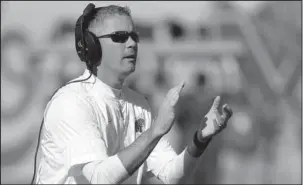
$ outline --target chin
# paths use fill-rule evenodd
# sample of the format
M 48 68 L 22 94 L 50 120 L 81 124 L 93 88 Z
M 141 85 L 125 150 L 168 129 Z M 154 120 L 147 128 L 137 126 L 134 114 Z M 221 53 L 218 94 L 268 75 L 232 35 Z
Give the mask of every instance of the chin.
M 132 60 L 126 59 L 127 60 L 123 60 L 121 67 L 121 73 L 125 76 L 127 76 L 134 72 L 136 68 L 136 60 Z
M 135 70 L 136 67 L 135 66 L 131 68 L 127 71 L 125 72 L 128 73 L 129 76 L 131 74 L 136 71 Z
M 131 71 L 131 72 L 135 71 L 136 65 L 136 61 L 132 62 L 128 62 L 127 64 L 125 64 L 123 68 L 124 68 L 124 71 Z
M 124 75 L 122 76 L 125 76 L 125 78 L 131 74 L 135 71 L 135 65 L 131 67 L 130 66 L 126 68 L 125 68 L 120 72 Z

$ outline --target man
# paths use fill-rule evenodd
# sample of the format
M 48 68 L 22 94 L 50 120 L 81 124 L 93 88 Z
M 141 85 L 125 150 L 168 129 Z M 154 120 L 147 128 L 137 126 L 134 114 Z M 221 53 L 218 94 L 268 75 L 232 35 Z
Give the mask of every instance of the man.
M 75 184 L 81 183 L 102 184 L 118 184 L 122 183 L 141 184 L 144 173 L 151 172 L 166 184 L 172 184 L 183 182 L 193 171 L 198 158 L 202 154 L 212 137 L 223 129 L 232 113 L 230 108 L 225 105 L 222 116 L 218 112 L 220 97 L 216 98 L 212 107 L 207 116 L 206 128 L 197 130 L 192 143 L 178 156 L 163 137 L 172 127 L 175 117 L 174 108 L 179 98 L 180 93 L 184 86 L 184 82 L 169 91 L 156 116 L 152 119 L 148 102 L 142 95 L 129 89 L 123 85 L 124 79 L 135 70 L 139 38 L 135 31 L 133 21 L 128 9 L 114 5 L 95 9 L 91 3 L 84 11 L 82 18 L 91 17 L 87 23 L 82 19 L 78 19 L 77 24 L 85 32 L 86 38 L 79 37 L 76 26 L 76 46 L 80 58 L 86 62 L 88 68 L 81 77 L 75 80 L 79 83 L 73 83 L 63 87 L 56 93 L 48 104 L 45 111 L 43 128 L 41 136 L 37 169 L 37 174 L 34 182 L 40 184 L 62 183 Z M 96 47 L 102 50 L 102 54 L 97 60 L 81 55 L 85 52 L 93 52 Z M 101 46 L 87 47 L 92 43 L 100 42 Z M 98 51 L 94 51 L 94 56 L 98 56 Z M 98 39 L 90 42 L 90 38 Z M 92 32 L 96 36 L 89 36 Z

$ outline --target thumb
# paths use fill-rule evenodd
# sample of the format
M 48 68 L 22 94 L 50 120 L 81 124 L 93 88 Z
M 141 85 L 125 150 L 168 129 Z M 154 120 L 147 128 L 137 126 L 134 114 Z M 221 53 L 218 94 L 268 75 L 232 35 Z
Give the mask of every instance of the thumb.
M 184 81 L 178 85 L 175 86 L 168 91 L 167 96 L 167 97 L 172 96 L 176 94 L 180 94 L 180 93 L 184 87 L 185 86 L 185 82 Z
M 217 96 L 214 100 L 213 104 L 211 108 L 211 109 L 215 110 L 213 109 L 218 109 L 220 104 L 221 98 L 220 96 Z
M 226 104 L 222 107 L 222 110 L 223 116 L 222 116 L 224 120 L 225 120 L 229 119 L 232 115 L 233 113 L 231 108 Z
M 171 98 L 171 105 L 175 106 L 179 99 L 180 95 L 181 92 L 185 85 L 185 84 L 184 80 L 182 83 L 175 87 Z
M 181 84 L 179 84 L 178 89 L 178 94 L 180 94 L 184 87 L 185 86 L 185 82 L 183 80 Z

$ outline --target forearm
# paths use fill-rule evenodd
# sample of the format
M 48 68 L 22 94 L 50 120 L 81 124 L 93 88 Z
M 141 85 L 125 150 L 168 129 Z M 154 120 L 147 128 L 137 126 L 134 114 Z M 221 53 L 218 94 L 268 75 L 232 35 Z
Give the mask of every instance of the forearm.
M 161 138 L 161 136 L 154 136 L 149 128 L 148 130 L 142 133 L 136 140 L 136 141 L 126 148 L 117 154 L 128 173 L 130 175 L 132 175 L 144 162 L 150 154 L 157 144 Z
M 187 182 L 196 169 L 196 164 L 198 163 L 199 157 L 203 154 L 207 147 L 211 139 L 206 139 L 208 140 L 203 141 L 201 137 L 197 137 L 196 142 L 193 140 L 189 143 L 187 147 L 184 149 L 182 153 L 177 156 L 171 161 L 167 164 L 160 174 L 159 176 L 162 181 L 166 184 L 183 184 Z
M 134 173 L 144 162 L 157 144 L 161 137 L 159 136 L 154 136 L 149 129 L 141 134 L 141 136 L 136 139 L 132 144 L 121 151 L 115 155 L 108 158 L 107 160 L 99 162 L 93 162 L 88 164 L 84 166 L 83 171 L 85 177 L 93 184 L 117 184 L 121 183 Z
M 189 144 L 186 149 L 188 151 L 189 155 L 196 158 L 196 157 L 200 157 L 204 152 L 212 139 L 213 138 L 203 138 L 203 131 L 199 131 L 201 132 L 196 132 L 193 138 Z

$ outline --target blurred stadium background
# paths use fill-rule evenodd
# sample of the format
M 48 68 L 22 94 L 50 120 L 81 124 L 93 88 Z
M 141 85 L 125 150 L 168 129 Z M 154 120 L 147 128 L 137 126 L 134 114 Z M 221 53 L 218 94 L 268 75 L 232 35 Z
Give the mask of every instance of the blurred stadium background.
M 177 123 L 167 136 L 177 152 L 181 151 L 192 137 L 192 133 L 198 126 L 199 119 L 206 113 L 216 95 L 221 95 L 224 101 L 230 104 L 234 111 L 234 115 L 227 129 L 215 138 L 202 158 L 198 169 L 190 183 L 301 183 L 301 92 L 301 71 L 302 67 L 301 52 L 302 48 L 301 35 L 301 1 L 269 2 L 223 2 L 110 2 L 93 2 L 98 6 L 112 4 L 127 5 L 131 8 L 141 39 L 139 50 L 139 60 L 137 70 L 126 82 L 133 88 L 147 96 L 155 112 L 169 88 L 186 78 L 187 85 L 179 105 Z M 74 48 L 74 23 L 88 2 L 27 2 L 1 1 L 1 175 L 1 183 L 30 183 L 33 173 L 34 152 L 36 148 L 39 127 L 47 101 L 54 91 L 69 80 L 81 74 L 85 66 L 79 61 Z M 158 183 L 153 177 L 149 182 Z

